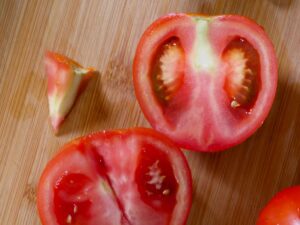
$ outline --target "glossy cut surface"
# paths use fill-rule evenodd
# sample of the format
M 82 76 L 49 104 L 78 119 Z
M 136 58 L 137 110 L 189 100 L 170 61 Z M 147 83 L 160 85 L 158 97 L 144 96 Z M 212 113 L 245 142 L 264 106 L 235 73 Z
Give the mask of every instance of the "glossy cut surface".
M 93 134 L 75 140 L 63 147 L 60 153 L 49 162 L 40 180 L 37 197 L 39 213 L 43 225 L 97 225 L 101 224 L 122 225 L 185 225 L 191 205 L 192 192 L 190 171 L 185 158 L 181 151 L 166 138 L 153 130 L 142 128 L 136 128 L 127 130 L 105 131 Z
M 225 150 L 242 142 L 255 132 L 262 124 L 268 115 L 274 99 L 277 85 L 277 64 L 275 52 L 272 43 L 263 29 L 253 21 L 244 17 L 236 15 L 205 16 L 192 14 L 174 13 L 159 18 L 148 27 L 142 36 L 136 51 L 133 69 L 133 76 L 136 95 L 143 112 L 153 128 L 165 134 L 181 147 L 192 150 L 209 152 Z
M 36 205 L 36 192 L 39 179 L 46 165 L 58 152 L 62 145 L 77 137 L 100 130 L 116 128 L 126 128 L 136 126 L 149 127 L 150 125 L 143 114 L 135 97 L 132 79 L 132 64 L 138 42 L 144 31 L 156 18 L 174 12 L 200 13 L 214 15 L 233 13 L 249 17 L 262 26 L 268 34 L 274 45 L 278 59 L 278 87 L 276 97 L 269 115 L 260 129 L 246 141 L 228 151 L 215 154 L 203 154 L 191 151 L 184 151 L 193 175 L 193 204 L 187 225 L 254 225 L 261 210 L 277 191 L 285 187 L 300 184 L 299 166 L 300 152 L 300 119 L 299 115 L 300 105 L 300 53 L 299 49 L 300 37 L 300 0 L 160 0 L 152 1 L 132 0 L 128 1 L 112 0 L 69 1 L 51 0 L 0 0 L 0 7 L 0 148 L 0 225 L 41 225 Z M 91 80 L 61 127 L 59 136 L 55 136 L 49 121 L 46 78 L 44 72 L 44 55 L 46 49 L 64 54 L 77 61 L 84 66 L 93 66 L 101 73 Z M 186 110 L 179 105 L 172 105 L 178 109 Z M 189 101 L 183 97 L 182 101 Z

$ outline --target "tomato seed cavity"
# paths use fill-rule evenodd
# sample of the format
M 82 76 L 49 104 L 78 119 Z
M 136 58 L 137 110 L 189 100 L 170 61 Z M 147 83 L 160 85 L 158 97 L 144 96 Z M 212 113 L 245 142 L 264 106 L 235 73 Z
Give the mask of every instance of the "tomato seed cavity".
M 227 65 L 226 78 L 224 87 L 231 101 L 231 108 L 242 108 L 248 111 L 252 108 L 256 100 L 258 93 L 260 89 L 260 61 L 258 52 L 254 48 L 245 38 L 237 37 L 231 40 L 223 52 L 223 58 Z
M 166 154 L 157 150 L 154 146 L 146 144 L 148 145 L 144 145 L 139 157 L 138 167 L 137 167 L 135 176 L 139 191 L 143 200 L 154 208 L 160 210 L 167 211 L 171 212 L 176 203 L 176 193 L 178 188 L 178 184 L 175 177 L 171 166 Z
M 163 43 L 158 49 L 155 55 L 154 55 L 152 71 L 151 72 L 153 88 L 156 95 L 161 103 L 166 104 L 173 96 L 177 92 L 181 85 L 183 81 L 184 59 L 184 53 L 178 38 L 172 37 Z
M 89 218 L 89 209 L 93 201 L 89 199 L 85 191 L 85 189 L 91 181 L 88 177 L 82 174 L 65 174 L 58 180 L 54 188 L 54 200 L 55 212 L 57 219 L 58 225 L 75 224 L 79 224 L 85 217 L 85 219 Z M 80 215 L 79 217 L 76 215 Z

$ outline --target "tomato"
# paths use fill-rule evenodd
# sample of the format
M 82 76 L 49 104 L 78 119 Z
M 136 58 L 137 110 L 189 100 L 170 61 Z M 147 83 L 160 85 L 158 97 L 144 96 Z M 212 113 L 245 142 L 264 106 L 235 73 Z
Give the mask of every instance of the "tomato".
M 241 143 L 256 131 L 262 124 L 269 112 L 275 95 L 277 84 L 277 65 L 275 53 L 272 43 L 262 28 L 254 22 L 242 16 L 232 15 L 208 16 L 180 14 L 170 14 L 155 21 L 144 33 L 138 45 L 135 56 L 133 70 L 134 87 L 136 95 L 143 112 L 153 128 L 165 134 L 181 147 L 198 151 L 220 151 Z
M 51 52 L 47 52 L 45 58 L 45 65 L 46 73 L 48 80 L 48 98 L 50 115 L 51 123 L 53 127 L 55 132 L 57 133 L 60 126 L 63 121 L 71 109 L 76 99 L 76 98 L 83 89 L 89 79 L 95 74 L 95 70 L 91 68 L 84 68 L 79 64 L 73 60 L 67 57 L 60 54 Z
M 43 173 L 39 183 L 37 197 L 38 208 L 41 219 L 43 225 L 64 225 L 68 224 L 93 225 L 103 224 L 108 225 L 162 225 L 166 224 L 175 225 L 185 224 L 191 205 L 192 192 L 190 171 L 184 155 L 169 139 L 152 130 L 144 128 L 135 128 L 127 130 L 105 131 L 89 135 L 73 141 L 62 148 L 61 152 L 50 161 Z
M 282 191 L 277 194 L 273 198 L 262 211 L 257 222 L 257 225 L 295 225 L 300 224 L 300 186 L 293 186 L 295 187 L 288 188 Z

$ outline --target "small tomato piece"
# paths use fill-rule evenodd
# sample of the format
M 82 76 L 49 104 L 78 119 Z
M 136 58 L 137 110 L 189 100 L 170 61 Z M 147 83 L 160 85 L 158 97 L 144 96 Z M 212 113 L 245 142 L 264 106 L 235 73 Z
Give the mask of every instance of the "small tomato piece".
M 69 58 L 60 54 L 51 52 L 47 52 L 45 58 L 45 68 L 48 81 L 48 98 L 49 108 L 51 123 L 53 127 L 55 132 L 57 133 L 60 126 L 63 121 L 67 115 L 70 111 L 77 97 L 83 89 L 87 82 L 94 74 L 95 70 L 91 68 L 83 68 L 81 65 Z
M 256 224 L 257 225 L 295 225 L 300 224 L 300 186 L 295 186 L 283 190 L 275 195 L 262 211 Z

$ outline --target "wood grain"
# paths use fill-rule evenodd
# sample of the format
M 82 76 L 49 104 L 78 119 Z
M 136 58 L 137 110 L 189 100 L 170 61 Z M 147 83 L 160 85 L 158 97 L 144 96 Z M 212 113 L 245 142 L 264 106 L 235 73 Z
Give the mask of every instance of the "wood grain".
M 260 130 L 244 143 L 226 152 L 214 154 L 186 153 L 193 174 L 194 188 L 193 205 L 188 224 L 211 225 L 250 225 L 254 224 L 260 210 L 275 193 L 285 187 L 300 183 L 300 63 L 300 0 L 225 0 L 221 1 L 211 0 L 196 1 L 192 0 L 127 0 L 92 0 L 88 1 L 70 0 L 0 0 L 0 187 L 0 225 L 27 225 L 40 224 L 36 208 L 36 185 L 45 165 L 64 143 L 74 138 L 97 130 L 141 126 L 149 126 L 142 115 L 134 95 L 131 74 L 132 61 L 137 43 L 144 29 L 156 18 L 169 12 L 186 12 L 212 14 L 222 14 L 226 13 L 239 14 L 252 18 L 263 26 L 273 41 L 277 52 L 279 64 L 279 83 L 277 96 L 270 115 Z M 82 95 L 64 124 L 59 136 L 54 135 L 49 124 L 43 63 L 43 57 L 46 49 L 63 53 L 79 61 L 84 65 L 96 67 L 101 74 L 88 87 L 86 92 Z

